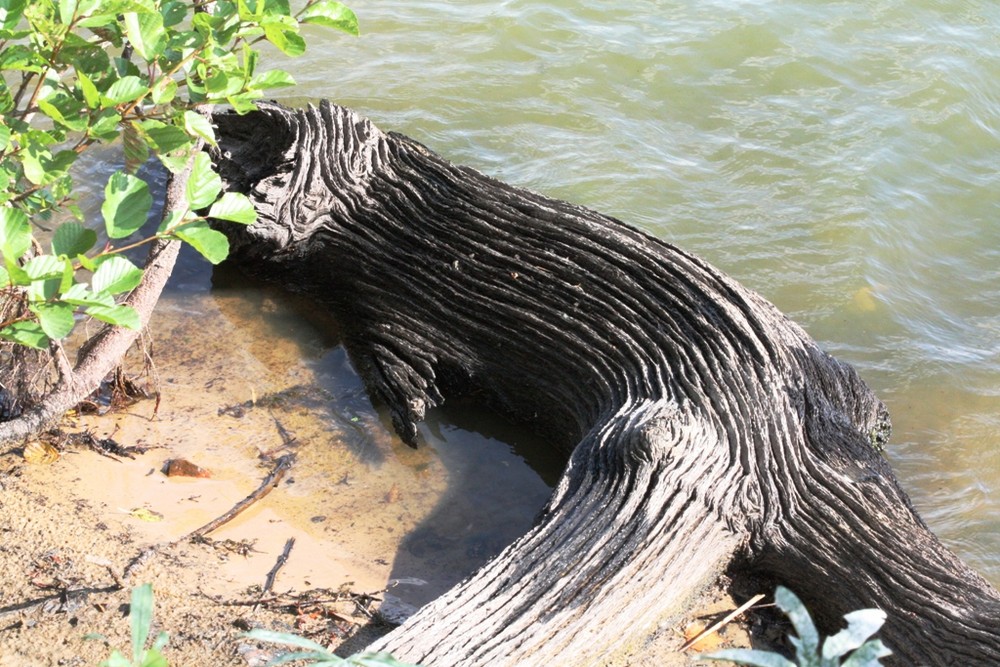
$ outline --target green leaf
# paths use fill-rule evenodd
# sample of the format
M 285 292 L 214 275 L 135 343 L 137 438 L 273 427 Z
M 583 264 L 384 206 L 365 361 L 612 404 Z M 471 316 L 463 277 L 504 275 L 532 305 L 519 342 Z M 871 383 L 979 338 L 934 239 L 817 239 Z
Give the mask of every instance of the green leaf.
M 262 24 L 266 39 L 285 54 L 292 57 L 296 57 L 302 55 L 305 51 L 306 45 L 304 40 L 297 32 L 297 26 L 290 26 L 286 23 L 269 21 Z
M 87 288 L 86 284 L 78 283 L 73 285 L 60 296 L 60 300 L 71 305 L 79 307 L 87 307 L 96 305 L 101 306 L 115 306 L 114 298 L 108 294 L 96 294 Z
M 291 17 L 291 8 L 289 0 L 263 0 L 264 12 L 269 16 L 274 16 Z
M 100 663 L 99 667 L 133 667 L 133 663 L 118 651 L 114 650 L 108 659 Z
M 32 50 L 21 44 L 14 44 L 0 51 L 0 69 L 7 70 L 20 70 L 39 73 L 43 70 L 45 61 L 38 52 Z
M 208 213 L 208 217 L 248 225 L 253 224 L 256 220 L 256 211 L 247 196 L 241 193 L 227 192 L 220 199 L 213 204 Z
M 223 95 L 229 92 L 237 92 L 238 88 L 241 84 L 241 79 L 231 79 L 225 71 L 217 69 L 209 71 L 206 69 L 202 74 L 203 79 L 207 93 L 211 95 Z
M 0 287 L 4 287 L 10 285 L 11 283 L 10 275 L 4 267 L 0 266 Z
M 887 613 L 878 609 L 863 609 L 846 614 L 844 618 L 849 623 L 847 628 L 829 637 L 824 641 L 822 649 L 822 658 L 827 659 L 838 658 L 859 647 L 879 630 L 885 622 Z
M 9 206 L 0 207 L 0 250 L 6 259 L 12 262 L 21 258 L 27 250 L 31 243 L 31 231 L 27 215 L 20 209 Z
M 189 205 L 192 210 L 202 209 L 212 204 L 221 192 L 222 184 L 220 176 L 214 172 L 210 158 L 206 153 L 200 153 L 195 157 L 194 164 L 188 182 L 186 191 Z
M 27 262 L 24 267 L 26 272 L 32 280 L 38 280 L 56 277 L 61 277 L 63 269 L 64 261 L 53 255 L 38 255 Z
M 49 339 L 42 328 L 37 322 L 31 321 L 24 321 L 14 323 L 0 330 L 0 338 L 13 341 L 26 346 L 38 349 L 47 349 L 50 343 Z
M 78 0 L 59 0 L 59 7 L 60 21 L 65 25 L 69 25 L 73 20 L 75 18 Z
M 892 651 L 885 646 L 880 640 L 873 640 L 863 644 L 848 657 L 841 665 L 841 667 L 872 667 L 881 664 L 878 659 L 892 655 Z
M 27 0 L 0 0 L 0 26 L 4 29 L 15 29 L 27 5 Z
M 109 71 L 111 59 L 108 53 L 103 46 L 94 43 L 85 38 L 82 31 L 67 33 L 65 42 L 59 51 L 55 62 L 60 65 L 60 69 L 71 67 L 77 71 L 86 73 L 91 80 L 100 79 Z M 88 5 L 101 0 L 85 0 L 84 4 Z M 81 5 L 78 11 L 91 11 L 86 7 Z M 66 77 L 62 77 L 65 86 Z
M 341 667 L 349 663 L 327 651 L 302 651 L 300 652 L 289 652 L 276 657 L 267 663 L 267 667 L 277 666 L 300 661 L 304 664 L 314 667 L 325 665 L 334 665 Z M 337 662 L 330 662 L 335 659 Z
M 197 52 L 203 49 L 207 44 L 206 38 L 200 32 L 193 30 L 185 30 L 172 33 L 168 45 L 168 49 L 177 53 L 177 55 L 171 57 L 178 59 L 190 58 Z
M 147 583 L 132 588 L 130 608 L 130 614 L 133 660 L 138 663 L 141 659 L 152 620 L 153 610 L 153 593 L 151 584 Z
M 6 84 L 0 85 L 0 112 L 5 114 L 14 109 L 14 99 L 9 88 Z
M 118 305 L 108 306 L 94 305 L 86 309 L 86 314 L 94 318 L 112 325 L 121 326 L 129 329 L 136 330 L 141 329 L 141 322 L 137 313 L 134 308 L 126 305 Z
M 86 105 L 91 108 L 96 108 L 100 106 L 100 94 L 92 80 L 81 70 L 77 68 L 77 80 Z
M 78 100 L 66 93 L 61 91 L 37 102 L 39 109 L 56 122 L 72 131 L 82 131 L 87 127 L 88 118 L 83 112 L 85 107 Z
M 316 642 L 300 636 L 288 633 L 278 632 L 261 629 L 254 629 L 244 635 L 248 638 L 271 643 L 283 644 L 327 654 L 329 653 L 326 648 Z
M 50 339 L 59 340 L 69 335 L 75 327 L 74 308 L 68 304 L 58 302 L 54 303 L 45 303 L 33 304 L 29 307 L 37 316 L 41 328 Z
M 157 151 L 161 153 L 169 153 L 191 145 L 191 139 L 183 129 L 174 125 L 168 125 L 159 121 L 147 120 L 139 123 L 139 128 L 147 137 Z
M 96 232 L 84 226 L 80 223 L 71 221 L 63 224 L 58 227 L 53 235 L 51 247 L 54 255 L 70 257 L 85 253 L 93 247 L 97 240 Z
M 176 81 L 171 78 L 164 77 L 158 80 L 151 89 L 151 99 L 155 105 L 167 104 L 175 98 L 178 87 Z
M 237 0 L 238 15 L 241 20 L 247 22 L 256 22 L 262 17 L 266 3 L 262 0 Z
M 53 154 L 38 139 L 40 134 L 52 139 L 47 133 L 33 133 L 21 156 L 25 177 L 34 184 L 39 185 L 49 184 L 62 177 L 79 155 L 73 150 L 63 150 Z
M 135 101 L 148 92 L 148 88 L 139 76 L 128 75 L 116 80 L 109 88 L 107 92 L 102 98 L 103 105 L 108 107 L 130 102 Z
M 92 15 L 95 11 L 104 9 L 107 3 L 103 0 L 79 0 L 77 12 L 78 18 L 88 17 Z
M 101 209 L 104 217 L 108 236 L 112 238 L 125 238 L 143 226 L 152 204 L 152 198 L 147 184 L 140 179 L 120 171 L 111 175 L 105 190 L 105 201 Z
M 174 231 L 173 235 L 189 244 L 212 264 L 218 264 L 228 256 L 229 250 L 228 238 L 222 233 L 210 228 L 202 219 L 180 227 Z
M 796 667 L 796 664 L 788 660 L 779 654 L 766 651 L 746 649 L 727 649 L 699 656 L 710 660 L 727 660 L 740 665 L 747 665 L 753 667 Z
M 254 50 L 249 44 L 250 37 L 248 34 L 246 40 L 241 46 L 242 60 L 242 71 L 243 77 L 241 89 L 246 89 L 256 70 L 260 55 L 259 51 Z
M 60 258 L 63 263 L 63 270 L 58 289 L 59 293 L 62 293 L 71 288 L 75 280 L 75 270 L 72 261 L 68 258 Z
M 250 91 L 239 95 L 229 96 L 225 99 L 237 114 L 242 115 L 253 111 L 257 109 L 254 100 L 260 99 L 264 96 L 258 91 Z
M 354 12 L 343 3 L 328 0 L 324 0 L 307 7 L 299 17 L 299 22 L 319 25 L 340 30 L 355 36 L 359 36 L 359 27 L 357 18 Z
M 157 156 L 162 164 L 173 174 L 179 174 L 187 169 L 193 150 L 193 145 L 170 153 L 158 153 Z
M 194 137 L 202 137 L 209 145 L 216 146 L 215 133 L 210 121 L 203 115 L 194 111 L 188 110 L 184 112 L 184 129 L 189 136 Z
M 178 0 L 169 0 L 161 6 L 161 14 L 163 17 L 163 27 L 169 28 L 179 24 L 183 21 L 187 14 L 187 4 Z
M 185 214 L 184 212 L 174 210 L 166 213 L 157 230 L 157 235 L 169 235 L 173 230 L 176 225 L 182 224 Z
M 254 89 L 268 89 L 295 85 L 295 80 L 289 73 L 283 70 L 270 70 L 260 74 L 254 75 L 249 82 L 248 87 Z
M 93 272 L 97 269 L 98 263 L 93 259 L 89 258 L 85 255 L 77 255 L 76 259 L 85 270 Z
M 168 667 L 168 663 L 166 659 L 159 650 L 151 649 L 144 654 L 140 667 Z
M 798 637 L 790 637 L 790 641 L 796 648 L 796 655 L 800 662 L 816 656 L 819 644 L 819 634 L 805 606 L 793 592 L 782 586 L 777 586 L 775 594 L 775 603 L 788 617 Z
M 152 650 L 159 652 L 165 647 L 169 640 L 169 634 L 165 631 L 161 631 L 156 637 L 152 646 Z
M 120 117 L 117 110 L 108 108 L 110 109 L 103 109 L 92 117 L 91 124 L 88 130 L 88 135 L 96 139 L 103 141 L 111 141 L 118 137 Z
M 114 70 L 111 78 L 114 79 L 114 75 L 121 77 L 131 76 L 137 77 L 146 84 L 148 74 L 139 69 L 139 66 L 130 59 L 123 58 L 119 55 L 112 59 Z
M 43 163 L 51 162 L 51 154 L 47 148 L 30 140 L 27 145 L 23 146 L 23 150 L 21 154 L 21 159 L 24 176 L 33 184 L 40 185 L 46 182 L 47 170 Z
M 25 287 L 30 285 L 32 281 L 25 270 L 14 261 L 4 256 L 4 264 L 10 284 L 17 286 Z
M 91 287 L 94 292 L 100 294 L 117 294 L 134 289 L 142 280 L 143 272 L 130 261 L 121 255 L 113 255 L 101 263 L 91 280 Z
M 163 16 L 157 11 L 139 13 L 131 12 L 123 14 L 126 35 L 137 53 L 146 61 L 151 62 L 162 54 L 166 44 L 166 34 L 163 23 Z
M 31 280 L 28 291 L 28 297 L 33 301 L 45 301 L 51 299 L 57 295 L 62 282 L 65 262 L 52 255 L 39 255 L 28 261 L 24 268 L 25 272 Z
M 4 124 L 0 124 L 0 151 L 5 151 L 10 145 L 11 132 L 9 128 Z

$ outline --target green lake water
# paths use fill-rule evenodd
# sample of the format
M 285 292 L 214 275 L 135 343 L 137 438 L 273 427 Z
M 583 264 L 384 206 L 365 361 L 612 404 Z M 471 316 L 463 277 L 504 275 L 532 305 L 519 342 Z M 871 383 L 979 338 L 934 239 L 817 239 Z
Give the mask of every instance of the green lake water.
M 286 65 L 300 83 L 283 100 L 293 104 L 326 97 L 372 118 L 381 128 L 407 133 L 446 157 L 512 183 L 614 215 L 702 256 L 777 304 L 834 355 L 855 365 L 890 408 L 895 430 L 886 454 L 923 517 L 961 556 L 995 583 L 1000 584 L 1000 131 L 1000 3 L 971 0 L 834 2 L 720 1 L 547 2 L 507 1 L 353 0 L 364 34 L 358 39 L 310 28 L 307 55 Z M 447 421 L 432 421 L 423 432 L 446 465 L 466 441 L 453 434 L 478 432 L 476 450 L 502 453 L 451 467 L 467 471 L 466 493 L 501 484 L 488 500 L 457 494 L 442 510 L 439 528 L 424 526 L 410 552 L 433 559 L 434 535 L 454 535 L 458 524 L 481 527 L 507 493 L 525 501 L 491 550 L 525 528 L 547 493 L 552 464 L 538 476 L 491 426 L 458 428 Z M 339 352 L 315 353 L 318 374 L 357 388 Z M 196 291 L 201 269 L 187 268 L 174 281 Z M 505 482 L 483 470 L 517 469 Z M 475 517 L 454 518 L 469 506 L 479 506 Z
M 995 583 L 1000 584 L 1000 56 L 1000 3 L 973 0 L 757 1 L 635 0 L 631 2 L 353 0 L 364 33 L 358 40 L 313 30 L 307 56 L 288 65 L 300 84 L 294 95 L 335 100 L 425 143 L 444 156 L 515 184 L 591 207 L 628 221 L 703 257 L 762 294 L 806 328 L 829 352 L 855 365 L 888 405 L 895 425 L 888 455 L 922 515 L 951 546 Z

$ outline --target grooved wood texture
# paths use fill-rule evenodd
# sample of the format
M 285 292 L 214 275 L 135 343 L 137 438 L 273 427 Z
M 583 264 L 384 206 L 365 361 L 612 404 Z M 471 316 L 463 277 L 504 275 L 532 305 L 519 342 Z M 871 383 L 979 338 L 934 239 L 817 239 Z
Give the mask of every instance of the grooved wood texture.
M 249 116 L 218 114 L 220 145 L 213 155 L 228 188 L 250 194 L 261 218 L 250 228 L 221 224 L 245 268 L 311 294 L 338 317 L 348 349 L 373 398 L 389 407 L 399 436 L 415 446 L 419 420 L 450 397 L 471 397 L 539 430 L 570 457 L 566 470 L 536 526 L 466 581 L 429 605 L 377 645 L 404 659 L 434 665 L 595 664 L 636 631 L 676 611 L 736 558 L 746 569 L 774 576 L 808 600 L 821 618 L 831 619 L 856 608 L 878 605 L 890 614 L 882 637 L 896 653 L 895 665 L 1000 665 L 1000 594 L 963 564 L 926 529 L 875 447 L 889 435 L 885 408 L 851 368 L 824 353 L 805 333 L 767 302 L 698 258 L 606 215 L 514 187 L 447 161 L 407 137 L 384 133 L 347 108 L 324 104 L 297 111 L 269 104 Z

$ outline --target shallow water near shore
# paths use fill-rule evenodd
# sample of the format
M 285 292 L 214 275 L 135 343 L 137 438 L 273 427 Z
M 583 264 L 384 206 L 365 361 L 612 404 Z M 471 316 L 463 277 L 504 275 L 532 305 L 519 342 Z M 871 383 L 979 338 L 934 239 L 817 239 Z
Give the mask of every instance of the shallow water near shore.
M 169 290 L 160 304 L 152 328 L 161 395 L 160 414 L 149 419 L 150 405 L 142 403 L 115 420 L 122 438 L 130 438 L 125 426 L 131 422 L 144 442 L 164 446 L 163 455 L 186 457 L 214 471 L 214 478 L 256 484 L 271 460 L 282 453 L 294 453 L 297 459 L 288 477 L 263 505 L 294 530 L 310 534 L 352 567 L 313 573 L 312 584 L 334 587 L 350 582 L 364 590 L 392 587 L 391 595 L 411 611 L 441 594 L 527 530 L 548 496 L 557 467 L 532 469 L 517 450 L 530 444 L 531 435 L 503 426 L 504 440 L 490 435 L 498 423 L 486 416 L 460 427 L 435 415 L 421 426 L 421 446 L 413 450 L 393 435 L 389 418 L 371 405 L 344 349 L 330 336 L 334 326 L 305 299 L 248 280 L 240 274 L 216 270 L 211 291 Z M 191 279 L 206 267 L 185 260 L 179 269 Z M 197 527 L 179 521 L 168 530 L 175 536 Z M 244 538 L 254 538 L 262 527 L 244 529 Z M 193 350 L 177 341 L 204 340 Z

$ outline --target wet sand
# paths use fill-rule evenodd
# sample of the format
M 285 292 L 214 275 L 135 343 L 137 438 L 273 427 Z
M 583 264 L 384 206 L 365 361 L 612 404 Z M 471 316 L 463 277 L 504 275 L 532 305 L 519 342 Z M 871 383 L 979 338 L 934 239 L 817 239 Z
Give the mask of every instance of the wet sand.
M 151 327 L 154 370 L 145 381 L 161 398 L 144 400 L 117 414 L 67 417 L 62 426 L 65 432 L 83 432 L 143 451 L 132 458 L 107 456 L 78 445 L 64 444 L 57 460 L 48 464 L 26 462 L 19 447 L 0 453 L 0 667 L 96 665 L 115 648 L 128 649 L 127 589 L 140 583 L 153 583 L 156 603 L 153 634 L 163 629 L 172 635 L 165 654 L 174 666 L 261 666 L 276 654 L 241 636 L 253 626 L 301 634 L 327 645 L 360 646 L 391 627 L 370 617 L 400 620 L 462 579 L 525 531 L 546 500 L 559 465 L 558 457 L 536 457 L 533 469 L 520 455 L 541 444 L 487 416 L 457 421 L 478 423 L 471 431 L 435 415 L 422 428 L 423 445 L 414 451 L 392 435 L 387 418 L 371 405 L 344 352 L 327 332 L 329 323 L 301 315 L 309 306 L 274 290 L 223 290 L 169 293 L 160 304 Z M 273 491 L 200 543 L 182 541 L 147 558 L 121 590 L 116 584 L 129 562 L 149 547 L 175 542 L 224 513 L 256 489 L 281 455 L 294 453 L 296 462 Z M 656 646 L 674 641 L 680 628 L 654 628 L 647 641 L 609 660 L 609 664 L 669 664 Z M 183 458 L 211 472 L 208 478 L 168 477 L 162 472 L 166 460 Z M 252 607 L 290 537 L 295 541 L 263 605 Z M 297 595 L 328 600 L 339 591 L 345 601 L 319 606 L 289 604 Z M 137 354 L 131 370 L 143 366 Z M 84 638 L 95 633 L 108 641 Z

